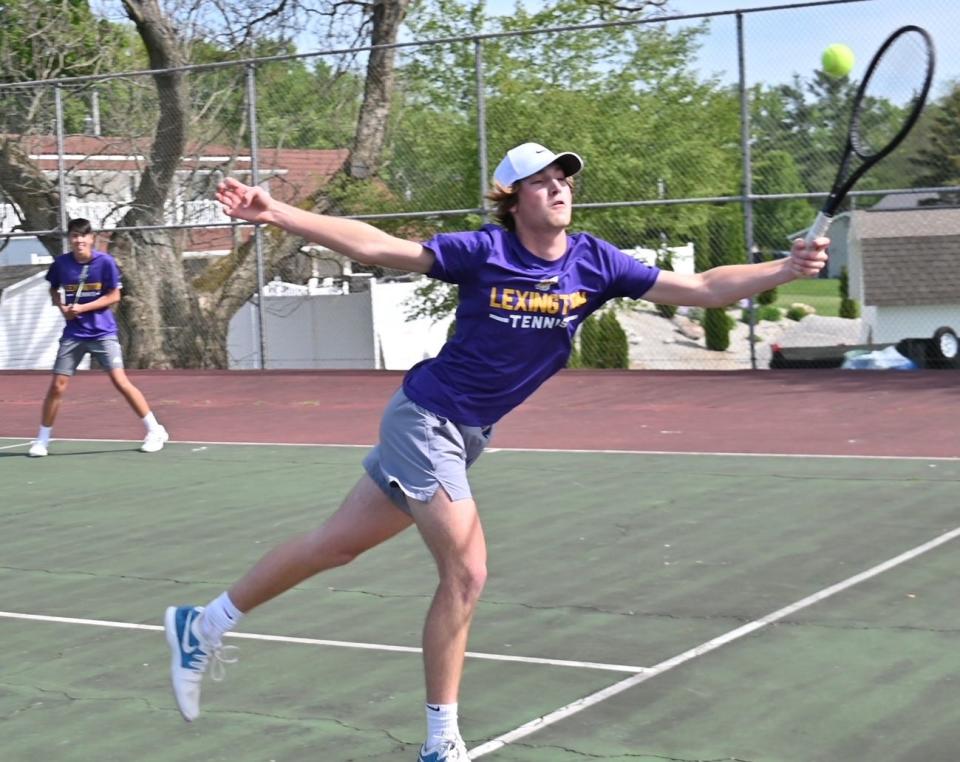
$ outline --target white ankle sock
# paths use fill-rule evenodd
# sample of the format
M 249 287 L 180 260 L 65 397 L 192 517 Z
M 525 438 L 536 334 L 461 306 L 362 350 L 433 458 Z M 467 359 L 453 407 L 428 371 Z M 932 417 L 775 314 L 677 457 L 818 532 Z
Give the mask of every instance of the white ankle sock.
M 147 415 L 142 418 L 142 420 L 148 432 L 161 427 L 151 410 Z
M 458 704 L 434 704 L 426 703 L 425 708 L 427 719 L 427 737 L 424 748 L 429 749 L 435 746 L 441 741 L 447 739 L 454 740 L 460 737 L 458 725 Z
M 38 434 L 37 440 L 45 445 L 48 444 L 52 433 L 52 427 L 41 426 Z
M 199 630 L 204 639 L 215 646 L 220 644 L 224 633 L 232 630 L 243 617 L 243 613 L 238 610 L 229 597 L 226 591 L 224 592 L 206 606 L 199 620 Z

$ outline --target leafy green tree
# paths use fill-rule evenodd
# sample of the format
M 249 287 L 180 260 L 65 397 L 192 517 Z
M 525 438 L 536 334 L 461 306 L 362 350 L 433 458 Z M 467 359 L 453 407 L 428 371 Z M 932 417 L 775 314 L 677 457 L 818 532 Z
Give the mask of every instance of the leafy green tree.
M 793 156 L 807 191 L 826 191 L 831 187 L 845 142 L 851 105 L 856 85 L 847 78 L 832 78 L 818 71 L 811 81 L 795 75 L 791 83 L 778 85 L 771 89 L 759 87 L 754 90 L 753 125 L 756 141 L 754 147 L 754 160 L 762 163 L 772 151 L 781 151 Z
M 807 227 L 813 218 L 814 206 L 802 199 L 756 200 L 753 205 L 754 217 L 754 242 L 766 256 L 771 256 L 776 252 L 789 248 L 788 236 Z M 755 194 L 764 195 L 802 193 L 806 190 L 798 167 L 792 155 L 784 150 L 774 150 L 762 153 L 753 164 L 752 170 L 753 174 L 752 189 Z
M 650 25 L 483 40 L 482 45 L 489 163 L 491 168 L 511 145 L 530 140 L 573 148 L 588 158 L 588 170 L 578 181 L 576 200 L 580 203 L 656 198 L 667 189 L 671 196 L 735 193 L 740 167 L 726 146 L 737 139 L 737 106 L 734 94 L 712 81 L 702 82 L 688 66 L 704 29 L 697 27 L 676 31 Z M 483 182 L 477 158 L 475 65 L 473 44 L 417 48 L 402 68 L 404 107 L 396 123 L 392 143 L 391 185 L 420 209 L 433 209 L 442 198 L 445 207 L 477 207 Z M 657 241 L 662 230 L 672 239 L 689 241 L 689 231 L 708 216 L 700 207 L 597 210 L 577 214 L 577 223 L 624 248 Z M 636 18 L 636 11 L 584 0 L 547 3 L 534 12 L 520 8 L 513 16 L 486 21 L 493 29 L 511 32 L 615 18 Z M 411 24 L 417 36 L 432 37 L 475 32 L 479 19 L 476 6 L 444 0 L 431 13 L 424 6 Z M 696 103 L 700 121 L 697 125 L 689 118 L 690 104 Z
M 928 142 L 917 150 L 916 155 L 911 159 L 918 172 L 915 184 L 919 186 L 960 186 L 960 82 L 955 82 L 948 93 L 936 104 L 928 110 L 929 117 L 927 135 Z M 960 202 L 960 193 L 951 193 L 940 202 L 954 205 Z

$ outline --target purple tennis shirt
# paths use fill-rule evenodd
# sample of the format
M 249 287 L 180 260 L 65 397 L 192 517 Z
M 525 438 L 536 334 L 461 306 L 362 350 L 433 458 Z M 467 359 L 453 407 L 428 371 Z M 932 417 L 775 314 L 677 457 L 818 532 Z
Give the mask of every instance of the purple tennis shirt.
M 93 251 L 86 278 L 80 294 L 79 303 L 86 304 L 115 289 L 122 287 L 120 270 L 114 258 L 105 252 Z M 74 319 L 66 321 L 62 337 L 83 340 L 98 339 L 117 335 L 117 324 L 111 308 L 108 307 L 81 314 Z M 65 304 L 72 304 L 79 286 L 84 265 L 77 262 L 72 253 L 57 256 L 48 270 L 46 277 L 53 289 L 64 288 Z
M 429 277 L 459 285 L 459 305 L 456 312 L 456 331 L 437 356 L 420 362 L 405 375 L 403 386 L 406 396 L 428 410 L 464 425 L 483 426 L 492 425 L 529 396 L 568 361 L 575 331 L 584 319 L 610 299 L 621 297 L 641 298 L 655 282 L 660 270 L 635 260 L 611 244 L 586 233 L 569 234 L 567 252 L 557 261 L 546 261 L 529 252 L 514 234 L 492 224 L 478 231 L 437 235 L 423 245 L 436 255 Z

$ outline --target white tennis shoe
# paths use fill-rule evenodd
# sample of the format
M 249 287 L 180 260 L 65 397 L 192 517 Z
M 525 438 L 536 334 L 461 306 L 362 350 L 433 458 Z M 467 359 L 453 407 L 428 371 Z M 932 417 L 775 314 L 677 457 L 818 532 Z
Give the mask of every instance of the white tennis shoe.
M 425 747 L 421 747 L 417 762 L 469 762 L 469 756 L 464 742 L 459 738 L 455 740 L 446 739 L 434 746 L 428 751 Z
M 160 451 L 169 439 L 169 434 L 163 426 L 159 426 L 149 430 L 140 448 L 141 452 L 151 453 Z
M 236 647 L 208 643 L 202 636 L 199 629 L 199 618 L 203 611 L 203 607 L 181 606 L 171 606 L 166 609 L 164 620 L 165 635 L 171 651 L 171 683 L 178 708 L 185 721 L 192 722 L 199 714 L 200 689 L 203 676 L 209 666 L 211 679 L 219 683 L 225 676 L 225 664 L 236 663 L 237 657 L 228 658 L 228 652 L 236 652 Z
M 28 452 L 29 457 L 44 457 L 48 455 L 48 449 L 46 444 L 40 441 L 34 441 L 31 446 Z

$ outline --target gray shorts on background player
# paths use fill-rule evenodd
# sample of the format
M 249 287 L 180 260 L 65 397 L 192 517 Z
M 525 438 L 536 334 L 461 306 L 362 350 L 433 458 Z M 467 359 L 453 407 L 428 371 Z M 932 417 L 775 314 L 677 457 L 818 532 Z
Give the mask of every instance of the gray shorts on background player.
M 89 353 L 97 362 L 103 370 L 108 371 L 124 367 L 121 348 L 119 341 L 116 337 L 107 337 L 99 339 L 80 339 L 65 337 L 61 339 L 53 370 L 54 374 L 72 376 L 82 360 L 85 354 Z

